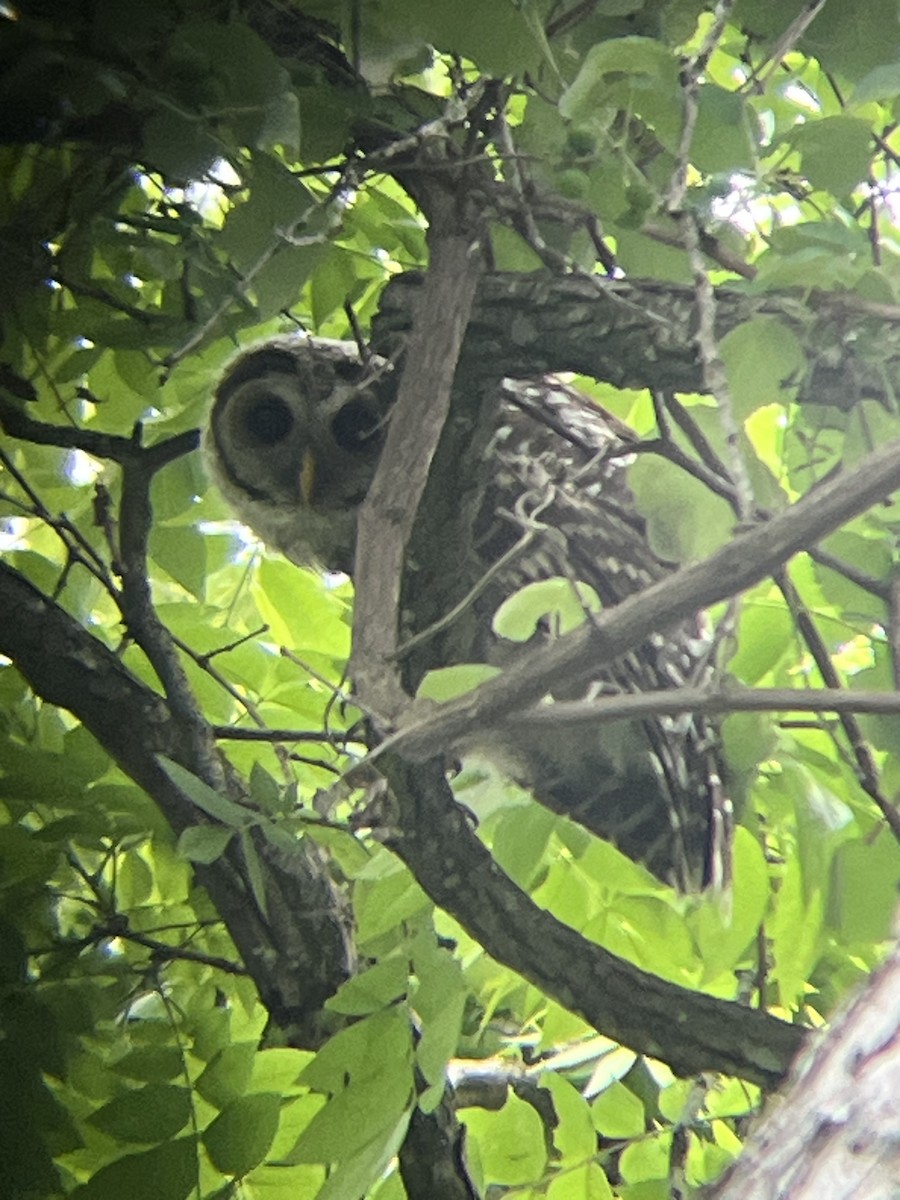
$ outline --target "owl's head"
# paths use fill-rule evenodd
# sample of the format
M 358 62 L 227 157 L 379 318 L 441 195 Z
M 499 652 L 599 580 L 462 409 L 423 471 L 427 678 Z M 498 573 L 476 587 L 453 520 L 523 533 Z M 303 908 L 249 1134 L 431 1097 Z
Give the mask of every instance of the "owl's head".
M 348 571 L 352 568 L 358 510 L 372 481 L 383 441 L 385 420 L 392 397 L 389 365 L 381 358 L 363 363 L 355 344 L 287 336 L 273 339 L 238 356 L 229 366 L 217 388 L 204 439 L 204 448 L 213 479 L 236 515 L 268 543 L 299 564 Z

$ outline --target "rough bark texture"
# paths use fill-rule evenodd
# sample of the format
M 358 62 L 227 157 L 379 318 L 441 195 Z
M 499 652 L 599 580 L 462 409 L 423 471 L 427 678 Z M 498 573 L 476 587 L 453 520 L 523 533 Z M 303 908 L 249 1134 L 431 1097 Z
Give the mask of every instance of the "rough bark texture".
M 804 1031 L 757 1010 L 696 993 L 650 975 L 591 942 L 536 905 L 510 881 L 471 830 L 465 813 L 453 800 L 439 762 L 413 768 L 395 759 L 384 769 L 399 804 L 390 843 L 434 901 L 453 915 L 492 956 L 508 965 L 608 1036 L 670 1064 L 676 1072 L 689 1074 L 712 1069 L 742 1077 L 769 1087 L 776 1085 L 803 1041 Z
M 694 341 L 697 322 L 696 299 L 691 287 L 645 280 L 612 280 L 599 277 L 512 275 L 495 274 L 482 280 L 463 352 L 462 366 L 468 371 L 527 378 L 554 371 L 576 371 L 627 389 L 648 387 L 687 392 L 705 392 L 703 372 Z M 720 288 L 716 292 L 718 338 L 752 318 L 772 317 L 795 333 L 807 356 L 807 372 L 802 379 L 784 381 L 798 384 L 800 401 L 848 409 L 866 396 L 892 407 L 894 399 L 885 382 L 900 374 L 900 330 L 895 313 L 814 293 L 807 297 Z M 386 288 L 374 328 L 375 347 L 382 350 L 409 328 L 421 286 L 421 277 L 411 273 L 399 277 Z
M 900 1073 L 900 945 L 851 1002 L 832 1020 L 829 1032 L 807 1048 L 784 1091 L 771 1105 L 730 1173 L 711 1195 L 716 1200 L 822 1200 L 895 1200 L 900 1193 L 900 1105 L 896 1094 Z

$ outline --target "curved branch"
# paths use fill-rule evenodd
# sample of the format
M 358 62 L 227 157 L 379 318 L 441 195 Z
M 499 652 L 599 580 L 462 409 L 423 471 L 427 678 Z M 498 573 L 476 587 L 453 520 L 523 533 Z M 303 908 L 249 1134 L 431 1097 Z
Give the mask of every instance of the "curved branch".
M 604 1034 L 648 1055 L 664 1060 L 678 1073 L 691 1074 L 706 1070 L 722 1071 L 772 1088 L 780 1081 L 803 1041 L 805 1031 L 762 1012 L 686 989 L 647 973 L 593 943 L 537 905 L 506 876 L 470 828 L 463 810 L 455 803 L 438 761 L 413 767 L 392 754 L 383 767 L 400 807 L 388 844 L 409 867 L 429 896 L 450 914 L 497 960 L 507 965 Z
M 191 730 L 173 718 L 166 701 L 133 677 L 113 653 L 9 566 L 0 562 L 0 610 L 7 616 L 0 624 L 0 652 L 8 656 L 40 697 L 73 713 L 103 746 L 122 770 L 152 797 L 176 834 L 205 820 L 158 765 L 157 754 L 165 754 L 200 776 L 204 765 L 197 762 Z M 324 1038 L 322 1006 L 351 972 L 351 954 L 346 939 L 341 900 L 315 852 L 298 843 L 295 853 L 260 840 L 256 849 L 266 868 L 267 917 L 259 911 L 239 851 L 231 848 L 213 864 L 197 868 L 197 876 L 210 894 L 270 1014 L 297 1046 L 316 1047 Z
M 802 1039 L 802 1032 L 771 1017 L 665 983 L 595 946 L 532 903 L 498 868 L 453 801 L 438 767 L 408 768 L 395 761 L 388 773 L 402 804 L 399 831 L 391 843 L 435 901 L 475 934 L 488 951 L 613 1037 L 666 1060 L 679 1070 L 720 1069 L 769 1085 L 779 1080 Z M 38 694 L 75 714 L 128 774 L 154 798 L 176 833 L 200 818 L 157 764 L 156 755 L 163 752 L 192 769 L 187 733 L 171 716 L 165 702 L 133 677 L 116 657 L 15 571 L 0 562 L 0 606 L 14 618 L 0 625 L 0 652 L 10 657 Z M 274 1018 L 302 1045 L 317 1045 L 322 1038 L 321 1005 L 348 974 L 348 954 L 336 896 L 324 870 L 298 846 L 296 854 L 275 853 L 262 842 L 259 854 L 266 854 L 269 919 L 259 914 L 236 854 L 198 870 Z

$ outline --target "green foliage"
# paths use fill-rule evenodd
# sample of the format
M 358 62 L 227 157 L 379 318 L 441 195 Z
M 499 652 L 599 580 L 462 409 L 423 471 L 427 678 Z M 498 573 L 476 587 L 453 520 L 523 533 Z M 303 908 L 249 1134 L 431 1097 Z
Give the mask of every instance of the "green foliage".
M 739 522 L 710 465 L 742 459 L 759 508 L 776 511 L 889 437 L 897 424 L 893 348 L 874 318 L 899 298 L 895 210 L 898 16 L 892 0 L 826 6 L 805 33 L 767 59 L 804 4 L 742 0 L 699 74 L 691 144 L 685 152 L 684 66 L 711 27 L 706 4 L 644 0 L 574 7 L 568 22 L 551 3 L 296 3 L 29 4 L 0 5 L 0 408 L 62 431 L 57 444 L 9 436 L 0 447 L 0 545 L 5 563 L 60 606 L 157 696 L 167 683 L 122 600 L 123 478 L 124 445 L 155 447 L 202 424 L 213 382 L 235 348 L 277 331 L 352 336 L 345 304 L 367 328 L 389 277 L 426 266 L 426 217 L 413 200 L 423 134 L 486 84 L 491 178 L 504 189 L 489 218 L 493 265 L 518 273 L 557 268 L 598 278 L 596 230 L 626 276 L 692 284 L 692 267 L 668 203 L 680 165 L 688 185 L 684 207 L 718 249 L 707 261 L 714 280 L 741 287 L 761 308 L 715 342 L 740 434 L 733 439 L 709 397 L 680 396 L 687 419 L 669 423 L 670 454 L 639 453 L 629 477 L 653 546 L 664 558 L 698 561 L 731 539 Z M 685 1176 L 699 1188 L 736 1156 L 758 1089 L 717 1077 L 698 1102 L 668 1069 L 608 1040 L 483 950 L 380 841 L 392 818 L 346 766 L 362 753 L 361 719 L 344 676 L 351 638 L 351 584 L 299 569 L 252 543 L 208 485 L 197 454 L 181 454 L 160 469 L 149 492 L 148 593 L 201 714 L 215 728 L 244 797 L 240 804 L 166 753 L 155 760 L 192 815 L 176 827 L 91 733 L 0 659 L 0 1180 L 10 1200 L 217 1197 L 403 1200 L 397 1157 L 416 1109 L 436 1113 L 448 1078 L 484 1062 L 542 1095 L 510 1086 L 500 1107 L 462 1107 L 468 1167 L 478 1186 L 554 1200 L 668 1197 L 674 1127 L 686 1139 Z M 872 798 L 898 794 L 896 714 L 858 720 L 852 740 L 833 716 L 736 712 L 722 724 L 730 787 L 742 807 L 728 892 L 680 897 L 614 848 L 537 805 L 495 767 L 467 757 L 453 788 L 500 869 L 538 903 L 591 941 L 668 981 L 818 1022 L 883 952 L 900 872 L 900 854 Z M 790 567 L 790 589 L 765 581 L 712 617 L 723 675 L 746 688 L 819 689 L 823 656 L 846 689 L 893 689 L 887 607 L 900 528 L 891 506 L 860 516 Z M 298 1049 L 290 1023 L 267 1011 L 199 871 L 238 860 L 261 929 L 281 918 L 268 868 L 301 846 L 326 862 L 363 965 L 326 1002 L 324 1044 Z M 494 615 L 495 632 L 516 643 L 576 628 L 601 607 L 590 589 L 558 577 L 520 589 Z M 853 379 L 841 409 L 800 399 L 812 371 L 838 371 L 844 346 L 820 344 L 818 315 L 842 303 L 851 338 L 884 384 L 878 403 Z M 499 667 L 465 663 L 427 674 L 419 697 L 447 702 L 495 675 Z M 606 386 L 604 402 L 650 439 L 662 433 L 647 398 Z M 473 114 L 440 136 L 468 153 Z M 87 694 L 102 684 L 96 659 L 79 650 Z M 261 944 L 258 957 L 290 974 L 306 969 Z M 157 746 L 150 708 L 128 734 Z M 73 648 L 51 642 L 44 649 L 63 672 Z M 879 787 L 862 788 L 862 745 Z

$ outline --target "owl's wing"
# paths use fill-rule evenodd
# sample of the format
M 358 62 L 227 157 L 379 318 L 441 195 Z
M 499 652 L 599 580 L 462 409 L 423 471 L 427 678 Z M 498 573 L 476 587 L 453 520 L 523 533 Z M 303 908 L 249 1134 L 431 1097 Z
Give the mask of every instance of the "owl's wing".
M 504 585 L 509 592 L 526 583 L 557 575 L 592 585 L 604 606 L 612 606 L 670 574 L 676 565 L 659 557 L 652 548 L 626 478 L 636 442 L 634 432 L 573 387 L 553 378 L 540 382 L 504 381 L 501 417 L 493 441 L 492 477 L 486 489 L 481 550 L 486 564 L 498 560 L 529 526 L 537 531 L 525 550 L 505 570 Z M 705 719 L 660 717 L 643 721 L 606 723 L 589 735 L 553 732 L 536 740 L 533 733 L 504 747 L 520 780 L 545 804 L 617 843 L 630 856 L 645 861 L 655 873 L 686 888 L 727 874 L 727 841 L 714 728 Z M 587 693 L 648 692 L 701 682 L 708 673 L 708 639 L 696 624 L 686 624 L 648 641 L 601 672 Z M 583 698 L 583 689 L 556 698 Z

